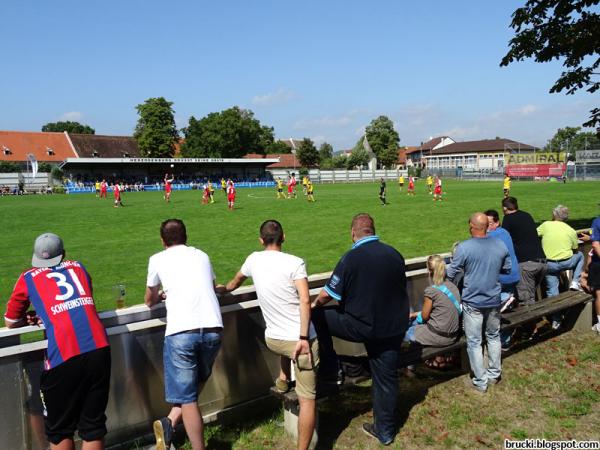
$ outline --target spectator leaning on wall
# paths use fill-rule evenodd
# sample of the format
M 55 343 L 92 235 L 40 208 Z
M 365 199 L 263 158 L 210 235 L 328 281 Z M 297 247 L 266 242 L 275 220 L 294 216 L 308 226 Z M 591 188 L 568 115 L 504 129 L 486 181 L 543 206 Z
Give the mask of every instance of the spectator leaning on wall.
M 168 219 L 161 224 L 160 235 L 164 250 L 151 256 L 149 261 L 145 305 L 152 306 L 164 300 L 166 304 L 167 318 L 163 356 L 166 402 L 172 405 L 169 415 L 154 422 L 153 426 L 156 439 L 156 450 L 164 450 L 170 447 L 174 427 L 182 420 L 193 450 L 204 450 L 204 424 L 197 402 L 201 387 L 211 375 L 213 365 L 221 344 L 221 334 L 223 327 L 219 303 L 215 294 L 214 275 L 208 255 L 200 250 L 187 245 L 187 235 L 184 223 L 177 219 Z
M 73 437 L 76 430 L 83 441 L 83 450 L 100 450 L 104 448 L 104 437 L 107 431 L 105 410 L 108 402 L 111 365 L 110 349 L 106 332 L 98 316 L 93 299 L 91 278 L 82 264 L 78 261 L 64 260 L 65 252 L 62 239 L 55 234 L 45 233 L 36 238 L 32 260 L 33 268 L 21 274 L 9 299 L 5 316 L 6 325 L 10 328 L 39 324 L 44 324 L 48 341 L 44 370 L 40 385 L 44 405 L 45 429 L 53 448 L 74 449 Z M 27 311 L 31 303 L 36 311 Z
M 363 431 L 388 446 L 393 440 L 397 431 L 396 413 L 399 391 L 397 367 L 401 343 L 408 326 L 409 308 L 404 259 L 400 253 L 391 246 L 381 243 L 375 232 L 374 220 L 367 214 L 358 214 L 352 220 L 351 229 L 352 249 L 341 258 L 328 281 L 313 303 L 313 321 L 319 338 L 321 365 L 319 377 L 323 374 L 325 378 L 335 377 L 337 368 L 337 357 L 333 345 L 332 336 L 355 342 L 365 343 L 373 384 L 373 413 L 374 423 L 363 423 Z M 332 300 L 336 300 L 337 308 L 318 308 Z
M 265 338 L 268 349 L 281 356 L 279 377 L 276 381 L 276 388 L 281 392 L 288 392 L 291 381 L 290 360 L 294 365 L 294 371 L 296 382 L 296 391 L 300 406 L 298 426 L 298 449 L 304 450 L 309 448 L 316 421 L 316 367 L 319 361 L 317 340 L 314 328 L 310 321 L 311 311 L 308 282 L 305 264 L 301 258 L 282 252 L 282 247 L 285 237 L 281 224 L 274 220 L 267 220 L 261 225 L 259 239 L 265 250 L 250 254 L 235 277 L 225 286 L 218 286 L 221 290 L 229 292 L 240 286 L 248 277 L 252 278 L 256 289 L 258 301 L 266 323 Z

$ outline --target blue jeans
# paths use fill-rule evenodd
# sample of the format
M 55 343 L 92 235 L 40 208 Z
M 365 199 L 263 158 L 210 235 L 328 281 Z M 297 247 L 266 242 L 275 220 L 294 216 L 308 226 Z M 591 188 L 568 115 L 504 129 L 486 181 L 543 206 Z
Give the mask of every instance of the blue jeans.
M 184 404 L 197 402 L 199 393 L 199 385 L 207 381 L 212 371 L 213 364 L 221 345 L 221 334 L 217 332 L 189 331 L 166 336 L 163 351 L 163 357 L 165 384 L 165 392 L 166 402 L 173 404 Z
M 319 340 L 320 350 L 320 376 L 324 370 L 332 376 L 337 368 L 337 356 L 333 346 L 332 335 L 353 342 L 361 342 L 366 346 L 372 378 L 372 387 L 374 426 L 375 433 L 382 443 L 389 443 L 394 439 L 397 430 L 396 413 L 399 393 L 398 366 L 401 345 L 404 333 L 399 335 L 383 339 L 369 339 L 356 330 L 350 318 L 335 308 L 331 309 L 317 308 L 312 311 L 312 320 Z
M 501 292 L 500 296 L 502 305 L 507 302 L 509 298 L 514 295 L 517 283 L 517 282 L 510 284 L 501 284 Z M 507 331 L 501 331 L 501 343 L 503 347 L 509 347 L 510 345 L 512 334 L 512 329 Z
M 492 308 L 477 308 L 466 303 L 463 303 L 463 323 L 465 334 L 467 341 L 467 350 L 471 369 L 474 373 L 473 384 L 481 388 L 486 388 L 488 380 L 498 378 L 501 374 L 501 352 L 500 329 L 500 307 Z M 488 353 L 488 366 L 487 371 L 484 367 L 482 343 L 482 336 L 485 331 L 486 342 Z
M 573 281 L 579 282 L 580 277 L 583 269 L 584 261 L 584 255 L 580 252 L 575 252 L 571 258 L 558 262 L 547 261 L 547 272 L 545 277 L 546 283 L 546 297 L 554 296 L 559 294 L 559 273 L 566 270 L 574 270 L 573 277 Z

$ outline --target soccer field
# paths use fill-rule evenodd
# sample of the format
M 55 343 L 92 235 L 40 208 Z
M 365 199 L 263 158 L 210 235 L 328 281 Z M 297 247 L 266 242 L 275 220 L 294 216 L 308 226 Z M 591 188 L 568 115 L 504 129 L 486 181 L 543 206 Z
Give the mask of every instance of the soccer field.
M 467 218 L 472 212 L 492 208 L 501 211 L 502 182 L 445 181 L 444 201 L 434 203 L 422 181 L 417 183 L 415 198 L 400 193 L 397 184 L 388 182 L 388 206 L 382 207 L 378 198 L 379 184 L 340 184 L 315 186 L 316 203 L 308 203 L 300 190 L 297 200 L 276 200 L 274 189 L 238 189 L 235 212 L 227 210 L 223 191 L 215 192 L 215 204 L 201 206 L 201 191 L 174 191 L 171 204 L 166 204 L 160 192 L 124 193 L 124 208 L 113 208 L 112 199 L 100 200 L 91 194 L 9 197 L 0 198 L 3 238 L 0 248 L 3 259 L 0 269 L 0 295 L 3 307 L 20 272 L 30 267 L 33 242 L 36 236 L 47 231 L 59 234 L 64 240 L 68 258 L 82 260 L 92 276 L 95 297 L 100 309 L 114 309 L 113 287 L 117 284 L 126 285 L 128 306 L 143 302 L 148 257 L 161 249 L 158 226 L 166 218 L 181 218 L 186 223 L 189 243 L 209 253 L 219 283 L 228 281 L 237 271 L 248 254 L 259 249 L 258 227 L 265 219 L 277 219 L 282 223 L 286 236 L 284 250 L 305 258 L 309 274 L 332 270 L 339 257 L 351 246 L 349 227 L 352 216 L 359 212 L 368 212 L 374 217 L 378 234 L 383 241 L 396 247 L 406 258 L 448 251 L 453 242 L 468 238 Z M 537 222 L 551 219 L 551 209 L 559 202 L 571 208 L 569 223 L 576 228 L 589 227 L 593 218 L 598 214 L 599 184 L 594 182 L 567 183 L 514 182 L 511 194 L 517 197 L 521 208 L 531 213 Z

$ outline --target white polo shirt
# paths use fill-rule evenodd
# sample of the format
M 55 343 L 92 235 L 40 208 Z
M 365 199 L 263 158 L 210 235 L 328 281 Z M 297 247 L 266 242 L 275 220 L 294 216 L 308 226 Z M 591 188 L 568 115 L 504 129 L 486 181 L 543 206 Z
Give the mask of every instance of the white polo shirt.
M 177 245 L 168 248 L 150 257 L 148 266 L 147 287 L 153 287 L 161 285 L 166 295 L 167 323 L 165 335 L 169 335 L 198 328 L 223 327 L 219 303 L 214 290 L 214 282 L 215 276 L 208 255 L 200 250 L 184 245 Z
M 255 286 L 260 307 L 266 323 L 265 336 L 269 338 L 297 342 L 300 335 L 300 307 L 299 296 L 294 281 L 302 279 L 307 277 L 305 262 L 300 258 L 280 251 L 264 250 L 266 251 L 255 252 L 248 256 L 241 269 L 241 273 L 247 277 L 252 277 Z M 317 335 L 311 322 L 309 329 L 309 335 L 311 339 Z

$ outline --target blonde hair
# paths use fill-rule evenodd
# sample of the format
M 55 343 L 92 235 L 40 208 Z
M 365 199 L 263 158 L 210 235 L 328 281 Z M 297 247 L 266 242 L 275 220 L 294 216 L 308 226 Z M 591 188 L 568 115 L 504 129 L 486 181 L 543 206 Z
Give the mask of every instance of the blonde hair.
M 445 260 L 441 256 L 436 254 L 428 257 L 427 262 L 427 267 L 429 271 L 429 275 L 430 281 L 433 285 L 439 285 L 443 283 L 446 277 L 446 267 Z

